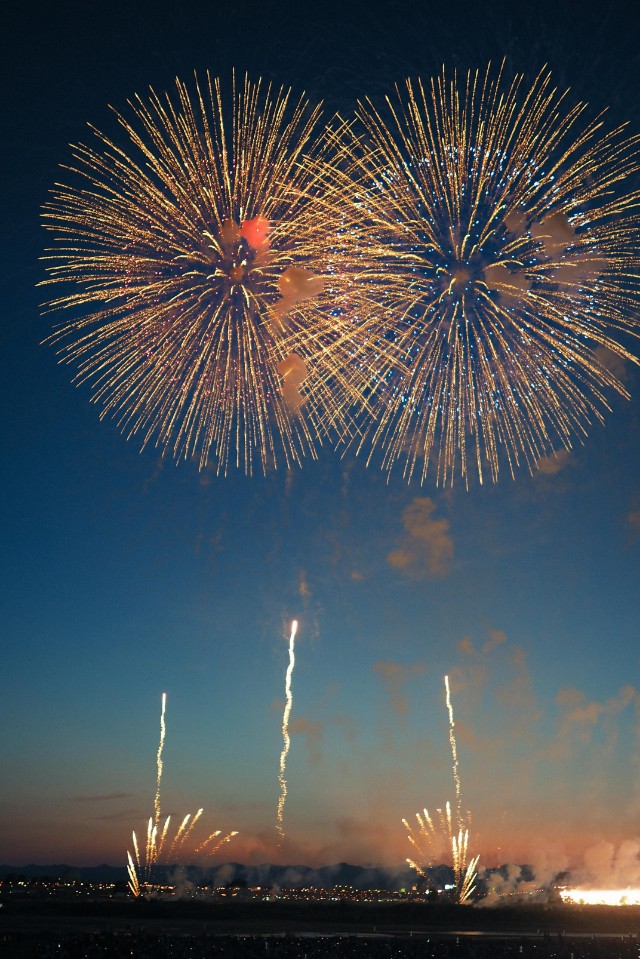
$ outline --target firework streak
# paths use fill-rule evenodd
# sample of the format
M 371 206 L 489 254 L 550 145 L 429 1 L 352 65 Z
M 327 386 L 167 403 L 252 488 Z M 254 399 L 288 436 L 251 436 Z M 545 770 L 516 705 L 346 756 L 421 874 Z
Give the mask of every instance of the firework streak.
M 159 823 L 161 812 L 160 798 L 161 780 L 163 768 L 162 755 L 165 740 L 166 730 L 165 718 L 166 702 L 166 692 L 162 694 L 162 704 L 160 726 L 160 737 L 157 755 L 157 782 L 156 793 L 154 803 L 154 824 L 157 829 Z
M 280 794 L 277 809 L 277 829 L 280 839 L 284 839 L 283 815 L 287 792 L 287 782 L 285 776 L 287 756 L 290 748 L 290 738 L 288 729 L 290 716 L 293 702 L 291 688 L 291 681 L 295 662 L 294 647 L 298 624 L 296 620 L 292 620 L 289 644 L 289 664 L 286 672 L 285 685 L 286 700 L 282 724 L 283 746 L 280 758 L 280 764 L 278 780 L 280 785 Z

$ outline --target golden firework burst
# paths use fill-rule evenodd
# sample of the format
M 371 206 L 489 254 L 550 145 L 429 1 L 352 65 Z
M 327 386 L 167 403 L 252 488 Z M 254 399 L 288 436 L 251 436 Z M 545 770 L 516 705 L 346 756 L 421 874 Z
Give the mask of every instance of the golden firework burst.
M 351 270 L 349 364 L 357 379 L 366 375 L 375 415 L 356 445 L 371 459 L 379 453 L 387 472 L 400 462 L 408 479 L 433 475 L 438 483 L 451 484 L 456 475 L 498 478 L 501 465 L 512 473 L 523 463 L 532 471 L 541 457 L 582 440 L 593 421 L 602 421 L 612 395 L 628 393 L 614 370 L 620 359 L 638 362 L 625 338 L 638 336 L 640 205 L 640 138 L 619 127 L 606 131 L 602 115 L 589 120 L 585 103 L 570 106 L 568 94 L 558 94 L 546 70 L 529 87 L 521 75 L 507 84 L 503 69 L 449 76 L 445 72 L 429 82 L 409 80 L 379 107 L 367 100 L 359 104 L 355 120 L 336 122 L 331 134 L 335 155 L 330 187 L 351 198 L 340 237 L 344 267 Z
M 324 287 L 335 268 L 330 236 L 338 230 L 339 205 L 330 206 L 316 179 L 325 162 L 319 125 L 320 108 L 259 82 L 233 80 L 228 100 L 220 80 L 207 76 L 203 84 L 196 77 L 192 91 L 178 79 L 174 96 L 151 93 L 130 100 L 128 118 L 116 112 L 120 133 L 113 138 L 93 128 L 94 146 L 74 146 L 74 163 L 68 165 L 71 185 L 57 184 L 44 208 L 44 226 L 54 234 L 54 244 L 45 257 L 48 275 L 43 285 L 56 285 L 60 294 L 45 305 L 46 311 L 64 311 L 66 317 L 50 339 L 57 345 L 61 360 L 77 366 L 77 381 L 91 383 L 94 401 L 127 432 L 180 458 L 196 456 L 201 467 L 211 461 L 221 473 L 233 465 L 246 471 L 297 462 L 327 436 L 344 438 L 350 431 L 345 412 L 352 388 L 325 345 L 341 335 L 341 317 L 317 306 L 331 295 Z M 305 161 L 314 158 L 314 172 Z

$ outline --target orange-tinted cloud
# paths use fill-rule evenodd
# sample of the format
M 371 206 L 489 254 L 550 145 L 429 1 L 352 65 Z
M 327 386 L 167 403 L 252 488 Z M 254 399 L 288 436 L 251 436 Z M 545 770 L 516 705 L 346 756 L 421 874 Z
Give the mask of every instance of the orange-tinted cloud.
M 632 530 L 636 533 L 640 534 L 640 510 L 635 510 L 627 513 L 627 521 Z
M 306 748 L 311 762 L 316 763 L 320 761 L 323 741 L 323 727 L 321 722 L 309 720 L 304 717 L 298 717 L 291 720 L 289 724 L 289 731 L 291 735 L 300 735 L 304 736 Z
M 620 382 L 625 383 L 629 381 L 630 375 L 629 364 L 623 357 L 604 346 L 598 346 L 595 351 L 596 358 L 601 362 L 603 366 L 617 378 Z
M 415 498 L 403 511 L 402 520 L 404 531 L 398 547 L 387 555 L 387 562 L 392 567 L 415 579 L 444 577 L 450 570 L 454 549 L 449 530 L 450 525 L 447 519 L 434 519 L 432 515 L 436 509 L 435 503 L 429 498 Z
M 569 451 L 564 448 L 538 460 L 536 465 L 539 473 L 545 476 L 554 476 L 566 468 L 571 462 L 571 455 Z

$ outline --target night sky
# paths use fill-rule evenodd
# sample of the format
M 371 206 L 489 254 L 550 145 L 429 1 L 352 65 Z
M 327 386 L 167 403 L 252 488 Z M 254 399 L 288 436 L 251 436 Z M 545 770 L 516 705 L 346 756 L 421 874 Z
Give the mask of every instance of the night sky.
M 536 474 L 502 472 L 498 484 L 407 485 L 399 470 L 390 477 L 350 453 L 341 458 L 327 447 L 301 467 L 249 478 L 236 471 L 223 478 L 126 441 L 43 342 L 53 322 L 41 314 L 44 247 L 39 211 L 74 142 L 87 139 L 86 122 L 115 132 L 108 104 L 123 109 L 131 94 L 167 90 L 196 71 L 229 77 L 233 67 L 324 101 L 327 116 L 349 114 L 359 97 L 380 97 L 408 75 L 428 77 L 442 67 L 485 67 L 490 59 L 532 77 L 547 63 L 561 88 L 640 134 L 640 57 L 634 4 L 534 3 L 339 3 L 133 2 L 11 5 L 5 10 L 2 294 L 4 477 L 0 783 L 0 863 L 124 863 L 131 836 L 153 812 L 161 696 L 167 692 L 162 809 L 178 818 L 203 806 L 205 825 L 240 834 L 218 857 L 244 862 L 401 864 L 411 852 L 401 820 L 455 798 L 442 677 L 450 674 L 464 806 L 472 811 L 471 847 L 484 865 L 528 861 L 543 872 L 588 861 L 612 882 L 620 843 L 640 840 L 640 449 L 640 372 L 629 364 L 621 372 L 632 401 L 613 398 L 604 428 L 595 423 L 583 444 L 542 462 Z M 284 843 L 278 848 L 275 827 L 289 624 L 298 618 Z M 640 863 L 633 857 L 624 878 L 638 879 Z

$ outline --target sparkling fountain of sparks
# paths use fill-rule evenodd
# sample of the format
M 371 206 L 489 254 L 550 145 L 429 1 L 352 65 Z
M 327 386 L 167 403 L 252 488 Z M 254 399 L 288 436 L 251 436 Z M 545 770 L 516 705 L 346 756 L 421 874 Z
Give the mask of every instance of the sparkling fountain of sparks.
M 282 724 L 283 748 L 281 754 L 278 780 L 280 785 L 280 792 L 277 809 L 277 829 L 280 839 L 284 839 L 283 815 L 287 792 L 287 782 L 285 775 L 287 758 L 290 747 L 289 722 L 293 701 L 291 688 L 292 676 L 295 663 L 294 647 L 298 624 L 296 620 L 292 620 L 289 644 L 289 662 L 285 679 L 285 686 L 286 700 Z
M 144 859 L 140 856 L 138 840 L 134 830 L 132 836 L 135 856 L 127 850 L 127 869 L 129 891 L 136 897 L 142 895 L 146 887 L 153 884 L 154 868 L 162 863 L 163 849 L 169 828 L 170 817 L 167 817 L 163 827 L 160 840 L 157 842 L 157 828 L 150 817 L 147 827 L 147 836 Z M 187 851 L 189 840 L 194 833 L 195 828 L 203 813 L 202 807 L 193 817 L 189 813 L 185 816 L 170 843 L 168 851 L 164 859 L 164 865 L 171 865 L 171 856 L 180 854 L 183 859 L 185 855 L 194 856 L 199 861 L 211 859 L 225 843 L 229 842 L 239 833 L 235 830 L 223 835 L 221 830 L 215 830 L 204 839 L 193 843 L 193 848 Z
M 398 463 L 408 481 L 432 475 L 438 485 L 451 485 L 459 475 L 468 486 L 470 477 L 498 479 L 499 470 L 535 469 L 542 458 L 582 442 L 594 422 L 603 422 L 614 396 L 629 396 L 622 377 L 616 374 L 621 360 L 637 363 L 638 305 L 640 290 L 640 136 L 621 125 L 607 132 L 602 114 L 589 119 L 588 106 L 557 90 L 546 68 L 529 86 L 521 74 L 509 81 L 502 67 L 407 80 L 378 105 L 367 98 L 358 104 L 355 119 L 337 120 L 330 133 L 337 155 L 327 188 L 347 196 L 341 177 L 352 186 L 346 207 L 341 256 L 354 277 L 348 311 L 354 322 L 348 345 L 352 366 L 368 371 L 372 415 L 355 447 L 389 473 Z
M 420 876 L 429 881 L 426 866 L 435 864 L 437 856 L 442 854 L 443 846 L 450 850 L 457 902 L 462 903 L 469 902 L 475 889 L 479 856 L 469 858 L 469 829 L 470 815 L 468 811 L 465 822 L 462 813 L 462 795 L 453 710 L 448 675 L 444 679 L 446 705 L 449 723 L 449 738 L 452 756 L 452 770 L 455 787 L 455 828 L 450 802 L 446 803 L 444 809 L 438 808 L 436 821 L 425 808 L 422 813 L 416 813 L 416 827 L 412 827 L 406 819 L 401 820 L 408 833 L 407 837 L 418 855 L 418 861 L 408 857 L 407 862 Z
M 157 829 L 159 824 L 161 813 L 160 795 L 163 766 L 162 755 L 165 741 L 166 729 L 165 717 L 166 705 L 166 692 L 163 691 L 160 724 L 160 737 L 157 754 L 157 780 L 156 793 L 154 803 L 154 824 Z
M 160 786 L 162 771 L 162 754 L 165 738 L 166 728 L 165 724 L 166 692 L 162 696 L 161 727 L 160 741 L 157 753 L 157 783 L 154 806 L 154 816 L 149 817 L 146 828 L 146 839 L 142 858 L 136 832 L 132 833 L 134 856 L 127 850 L 128 887 L 134 898 L 142 895 L 145 888 L 153 884 L 153 870 L 160 862 L 165 850 L 171 819 L 168 815 L 160 831 Z M 171 856 L 185 854 L 190 840 L 205 810 L 201 808 L 192 816 L 189 812 L 185 815 L 169 844 L 164 863 L 168 865 Z M 187 854 L 209 859 L 227 842 L 237 835 L 237 831 L 231 831 L 221 838 L 221 830 L 215 830 L 203 840 L 194 841 L 192 850 Z M 215 838 L 219 840 L 215 845 L 211 845 Z

